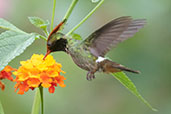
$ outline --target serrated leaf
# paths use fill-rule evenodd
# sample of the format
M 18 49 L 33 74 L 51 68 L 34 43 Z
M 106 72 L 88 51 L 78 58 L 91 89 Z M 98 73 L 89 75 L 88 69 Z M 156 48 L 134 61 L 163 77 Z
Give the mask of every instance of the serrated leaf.
M 35 34 L 31 33 L 33 34 L 25 34 L 17 32 L 11 31 L 6 31 L 0 34 L 0 70 L 2 70 L 8 63 L 9 62 L 17 56 L 21 54 L 28 46 L 32 44 L 35 39 Z
M 25 32 L 19 29 L 15 26 L 9 22 L 1 18 L 0 19 L 0 28 L 13 31 L 18 32 L 25 33 Z
M 94 3 L 95 3 L 99 2 L 99 0 L 90 0 Z
M 78 40 L 82 40 L 82 38 L 79 34 L 73 33 L 72 32 L 71 36 L 73 39 Z
M 49 22 L 48 21 L 44 21 L 44 20 L 38 17 L 28 17 L 30 22 L 34 25 L 39 28 L 43 28 L 41 29 L 47 28 L 47 25 L 49 25 Z
M 133 82 L 127 77 L 125 73 L 121 72 L 117 72 L 119 73 L 113 73 L 112 75 L 119 81 L 121 81 L 119 82 L 123 85 L 136 96 L 145 104 L 154 111 L 158 111 L 152 107 L 140 94 L 137 90 L 137 89 Z
M 4 114 L 3 108 L 0 100 L 0 114 Z

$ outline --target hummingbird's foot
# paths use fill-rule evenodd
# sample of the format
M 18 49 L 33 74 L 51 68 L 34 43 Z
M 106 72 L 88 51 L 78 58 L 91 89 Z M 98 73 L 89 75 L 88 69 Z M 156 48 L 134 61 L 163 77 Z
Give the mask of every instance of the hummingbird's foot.
M 93 72 L 89 71 L 87 74 L 86 78 L 88 79 L 86 80 L 92 81 L 90 80 L 95 79 L 95 76 Z

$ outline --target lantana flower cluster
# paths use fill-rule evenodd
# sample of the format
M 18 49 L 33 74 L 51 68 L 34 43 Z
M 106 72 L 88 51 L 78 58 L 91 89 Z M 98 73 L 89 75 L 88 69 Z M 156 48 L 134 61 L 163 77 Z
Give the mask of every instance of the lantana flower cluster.
M 12 71 L 13 71 L 17 70 L 15 69 L 10 66 L 6 66 L 1 72 L 0 70 L 0 86 L 1 90 L 4 90 L 5 89 L 5 85 L 1 82 L 1 80 L 6 79 L 11 80 L 9 81 L 13 81 L 13 77 L 10 75 L 12 75 Z
M 13 73 L 16 77 L 17 78 L 13 81 L 17 82 L 15 86 L 16 89 L 14 90 L 17 91 L 18 89 L 18 94 L 24 94 L 24 92 L 26 92 L 30 89 L 34 90 L 36 88 L 40 86 L 44 87 L 45 88 L 49 88 L 49 92 L 54 94 L 55 88 L 58 84 L 61 87 L 65 87 L 64 81 L 66 78 L 60 74 L 62 73 L 60 72 L 64 73 L 66 73 L 65 72 L 61 70 L 62 65 L 56 62 L 53 58 L 53 56 L 49 55 L 47 56 L 45 60 L 43 60 L 43 55 L 34 54 L 29 60 L 23 61 L 20 62 L 21 66 L 15 71 Z

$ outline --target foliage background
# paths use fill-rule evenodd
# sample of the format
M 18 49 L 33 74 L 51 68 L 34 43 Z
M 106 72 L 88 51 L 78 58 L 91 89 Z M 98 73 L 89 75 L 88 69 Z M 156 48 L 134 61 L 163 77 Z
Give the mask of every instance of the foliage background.
M 136 18 L 147 18 L 147 25 L 132 38 L 118 45 L 117 48 L 111 50 L 107 56 L 115 61 L 131 68 L 140 70 L 142 73 L 138 75 L 127 73 L 136 85 L 141 94 L 155 107 L 160 111 L 158 112 L 153 112 L 115 80 L 112 76 L 103 74 L 96 74 L 96 79 L 92 81 L 87 81 L 85 77 L 86 76 L 86 72 L 76 66 L 70 57 L 63 52 L 55 53 L 53 54 L 58 62 L 62 63 L 64 72 L 66 71 L 65 77 L 67 77 L 65 84 L 68 86 L 64 88 L 57 87 L 55 94 L 49 94 L 47 89 L 45 92 L 45 113 L 50 114 L 88 114 L 134 114 L 170 114 L 171 112 L 170 105 L 171 107 L 171 78 L 170 76 L 171 72 L 170 68 L 171 64 L 171 55 L 170 50 L 171 42 L 170 38 L 171 34 L 171 22 L 170 24 L 171 16 L 171 4 L 170 0 L 106 0 L 104 3 L 76 32 L 80 34 L 84 38 L 97 29 L 114 18 L 127 15 Z M 38 16 L 44 19 L 50 20 L 53 1 L 49 0 L 0 0 L 0 16 L 11 22 L 18 27 L 28 32 L 33 32 L 33 31 L 41 33 L 37 28 L 30 24 L 27 18 L 29 16 Z M 14 92 L 14 85 L 10 82 L 5 81 L 6 85 L 6 89 L 4 92 L 0 91 L 0 98 L 6 114 L 28 114 L 31 112 L 31 108 L 35 91 L 30 91 L 23 95 L 19 95 Z M 84 17 L 96 4 L 92 4 L 90 0 L 83 1 L 81 0 L 78 3 L 69 19 L 64 31 L 66 33 Z M 18 69 L 20 61 L 30 58 L 33 53 L 44 54 L 46 50 L 46 43 L 42 40 L 36 40 L 23 54 L 16 58 L 9 64 Z M 62 19 L 66 11 L 70 4 L 71 0 L 63 1 L 65 0 L 57 0 L 55 20 L 55 24 L 58 24 Z

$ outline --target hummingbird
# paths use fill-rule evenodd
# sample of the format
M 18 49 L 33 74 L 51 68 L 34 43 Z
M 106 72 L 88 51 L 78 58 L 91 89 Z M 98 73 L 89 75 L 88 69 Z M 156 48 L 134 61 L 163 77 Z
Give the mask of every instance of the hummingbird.
M 112 61 L 112 60 L 105 58 L 106 53 L 112 49 L 110 48 L 116 47 L 117 44 L 131 37 L 137 32 L 146 24 L 146 20 L 144 19 L 133 19 L 129 16 L 124 16 L 115 19 L 106 24 L 91 34 L 84 40 L 79 42 L 74 39 L 67 36 L 59 31 L 64 23 L 66 22 L 66 19 L 64 20 L 52 30 L 48 37 L 47 42 L 47 50 L 46 54 L 43 59 L 45 59 L 47 55 L 53 52 L 60 51 L 66 52 L 67 54 L 71 56 L 75 64 L 79 67 L 89 72 L 87 74 L 86 76 L 87 80 L 91 80 L 95 78 L 95 73 L 99 71 L 99 72 L 110 73 L 114 73 L 124 71 L 135 73 L 139 73 L 139 71 L 133 70 L 122 65 Z

